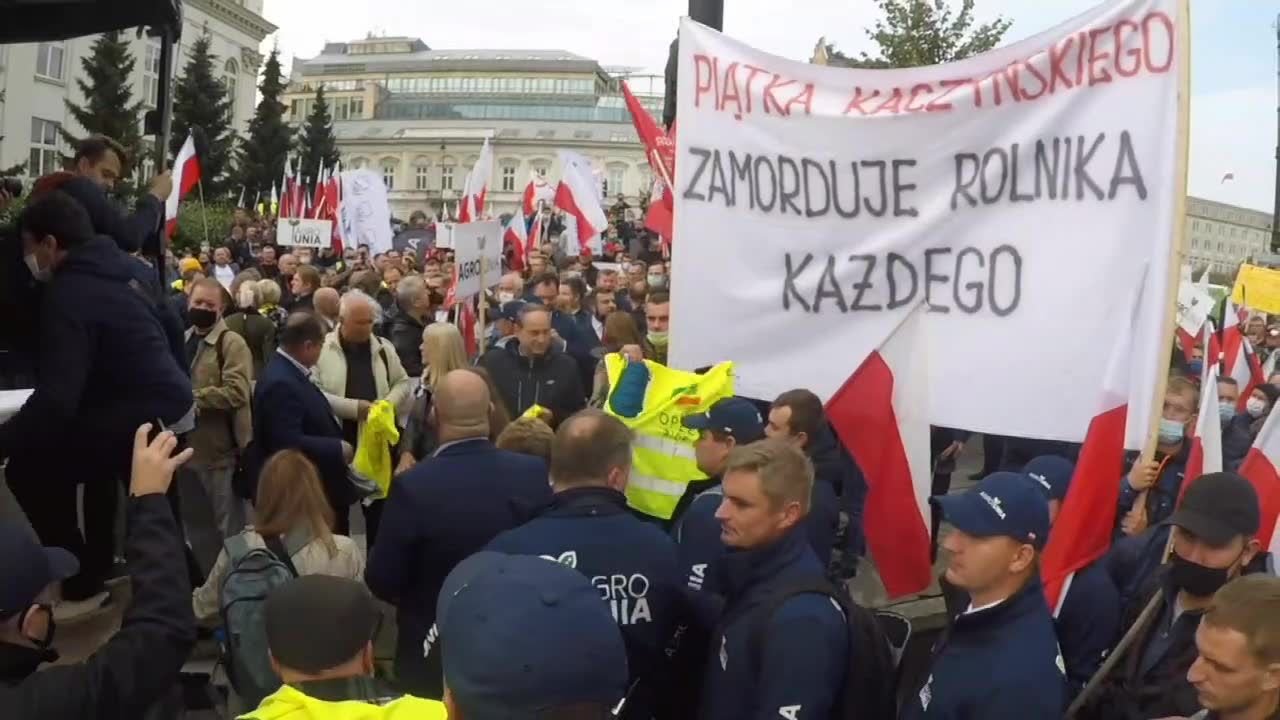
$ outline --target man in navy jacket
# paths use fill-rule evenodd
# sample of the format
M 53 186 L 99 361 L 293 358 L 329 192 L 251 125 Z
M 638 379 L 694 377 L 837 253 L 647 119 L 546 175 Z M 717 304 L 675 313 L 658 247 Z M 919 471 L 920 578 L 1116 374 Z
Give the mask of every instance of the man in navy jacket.
M 747 718 L 831 718 L 839 706 L 848 662 L 857 662 L 851 650 L 844 615 L 828 595 L 806 592 L 792 595 L 766 617 L 773 599 L 794 589 L 824 583 L 824 570 L 812 551 L 802 520 L 808 511 L 814 479 L 811 464 L 797 448 L 779 441 L 767 440 L 734 449 L 729 456 L 722 483 L 724 498 L 716 514 L 722 524 L 722 538 L 731 550 L 716 568 L 727 603 L 712 636 L 698 717 L 702 720 L 741 720 Z
M 950 629 L 935 647 L 924 685 L 907 695 L 901 715 L 904 720 L 1059 720 L 1065 708 L 1066 691 L 1065 672 L 1050 614 L 1037 573 L 1036 559 L 1049 530 L 1048 504 L 1041 493 L 1023 475 L 997 471 L 963 494 L 937 496 L 931 500 L 953 528 L 940 543 L 951 554 L 945 580 L 967 595 L 967 608 L 951 621 Z
M 520 525 L 553 499 L 545 462 L 539 458 L 498 450 L 489 440 L 489 411 L 492 402 L 485 379 L 469 368 L 449 372 L 437 387 L 432 407 L 440 443 L 433 455 L 393 481 L 375 546 L 371 550 L 365 578 L 374 595 L 397 607 L 398 636 L 394 669 L 401 689 L 416 696 L 437 699 L 443 698 L 440 652 L 435 625 L 437 600 L 444 579 L 459 562 L 479 550 L 504 531 Z
M 631 466 L 631 433 L 621 421 L 598 410 L 583 410 L 559 425 L 553 444 L 550 474 L 556 498 L 537 518 L 496 538 L 487 549 L 510 554 L 536 555 L 565 564 L 586 575 L 604 598 L 622 631 L 627 650 L 631 690 L 622 717 L 636 719 L 668 716 L 656 709 L 668 696 L 668 664 L 664 653 L 671 645 L 683 605 L 674 543 L 661 529 L 630 514 L 624 493 Z
M 328 499 L 335 513 L 335 532 L 346 535 L 349 531 L 349 508 L 353 500 L 350 482 L 347 477 L 347 466 L 353 456 L 352 446 L 344 441 L 341 429 L 323 392 L 311 381 L 311 369 L 318 360 L 324 340 L 324 331 L 317 317 L 306 313 L 296 313 L 289 317 L 278 338 L 279 347 L 275 356 L 269 361 L 255 387 L 253 413 L 256 465 L 263 463 L 274 453 L 287 449 L 298 449 L 317 467 Z M 256 479 L 257 468 L 250 471 Z

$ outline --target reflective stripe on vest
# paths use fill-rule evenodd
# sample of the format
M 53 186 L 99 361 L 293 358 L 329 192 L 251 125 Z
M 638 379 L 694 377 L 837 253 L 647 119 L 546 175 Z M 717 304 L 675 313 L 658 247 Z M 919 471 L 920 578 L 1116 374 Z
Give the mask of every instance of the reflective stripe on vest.
M 622 417 L 613 412 L 608 398 L 604 410 L 623 421 L 635 434 L 633 445 L 633 465 L 626 493 L 629 505 L 636 510 L 664 520 L 671 518 L 689 482 L 707 478 L 697 467 L 694 448 L 698 432 L 683 427 L 681 420 L 688 415 L 706 412 L 713 403 L 733 395 L 732 363 L 722 363 L 702 375 L 671 369 L 646 359 L 650 377 L 641 413 L 634 418 Z M 627 361 L 615 352 L 605 356 L 611 398 Z

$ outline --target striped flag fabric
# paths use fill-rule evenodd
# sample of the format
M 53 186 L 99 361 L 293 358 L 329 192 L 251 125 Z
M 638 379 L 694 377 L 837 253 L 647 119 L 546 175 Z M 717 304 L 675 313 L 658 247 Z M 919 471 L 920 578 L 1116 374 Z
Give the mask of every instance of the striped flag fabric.
M 1280 514 L 1280 470 L 1277 466 L 1280 461 L 1280 414 L 1274 406 L 1237 472 L 1253 485 L 1258 495 L 1261 511 L 1261 520 L 1258 538 L 1262 546 L 1274 554 L 1280 550 L 1280 538 L 1276 532 L 1277 518 Z
M 562 177 L 555 194 L 555 205 L 577 219 L 577 237 L 579 248 L 585 250 L 589 249 L 589 241 L 607 228 L 608 221 L 601 204 L 601 186 L 595 179 L 590 162 L 583 156 L 573 151 L 559 150 L 559 155 L 562 165 Z
M 1217 385 L 1219 374 L 1219 364 L 1206 357 L 1201 379 L 1200 405 L 1192 438 L 1189 456 L 1185 471 L 1185 477 L 1192 480 L 1206 473 L 1219 472 L 1223 469 L 1222 444 L 1222 427 L 1218 410 L 1219 400 Z M 1206 347 L 1213 332 L 1212 322 L 1207 322 L 1204 329 Z M 1184 481 L 1182 491 L 1190 484 Z
M 165 202 L 165 229 L 166 237 L 171 237 L 176 228 L 179 205 L 181 200 L 200 180 L 201 172 L 193 136 L 189 135 L 181 147 L 175 159 L 173 167 L 172 188 L 170 193 Z

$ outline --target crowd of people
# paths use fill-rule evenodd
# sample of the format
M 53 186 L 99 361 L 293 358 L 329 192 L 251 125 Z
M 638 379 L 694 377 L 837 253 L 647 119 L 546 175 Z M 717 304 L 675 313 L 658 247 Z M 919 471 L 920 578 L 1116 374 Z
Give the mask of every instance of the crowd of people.
M 903 672 L 905 641 L 846 591 L 862 560 L 866 478 L 827 421 L 820 396 L 801 386 L 771 399 L 719 396 L 655 434 L 643 413 L 666 389 L 670 266 L 657 239 L 637 232 L 621 199 L 603 256 L 566 252 L 557 236 L 476 298 L 451 298 L 453 255 L 430 246 L 371 254 L 367 247 L 312 250 L 276 246 L 270 219 L 239 210 L 225 242 L 165 258 L 166 287 L 145 257 L 149 202 L 127 217 L 110 208 L 103 194 L 127 159 L 115 143 L 95 137 L 80 145 L 74 171 L 40 182 L 4 240 L 4 301 L 32 320 L 10 338 L 28 350 L 34 393 L 0 429 L 6 479 L 34 531 L 0 522 L 0 705 L 22 718 L 145 717 L 173 684 L 199 633 L 214 632 L 230 677 L 228 714 L 251 719 L 363 717 L 599 719 L 886 718 L 967 720 L 1059 718 L 1074 700 L 1078 717 L 1121 720 L 1174 717 L 1262 720 L 1280 715 L 1280 587 L 1256 538 L 1264 511 L 1253 486 L 1234 472 L 1280 392 L 1261 384 L 1236 414 L 1240 390 L 1227 378 L 1219 382 L 1225 472 L 1184 477 L 1200 393 L 1197 360 L 1174 356 L 1155 458 L 1114 470 L 1120 489 L 1114 545 L 1102 559 L 1079 571 L 1053 613 L 1040 579 L 1040 557 L 1073 478 L 1078 445 L 1013 437 L 982 437 L 984 465 L 970 490 L 948 492 L 970 432 L 933 428 L 933 534 L 947 564 L 940 580 L 948 620 L 920 672 Z M 55 621 L 111 603 L 108 585 L 127 579 L 133 591 L 119 632 L 86 662 L 35 672 L 53 657 Z M 206 510 L 221 545 L 212 558 L 197 558 L 182 520 L 175 473 Z M 373 653 L 385 606 L 395 609 L 394 662 L 382 668 Z M 383 488 L 354 470 L 357 456 L 383 456 L 390 480 Z M 1280 351 L 1280 327 L 1249 324 L 1264 361 Z M 113 526 L 123 492 L 127 532 L 119 543 Z M 351 533 L 355 507 L 363 514 L 364 546 Z M 1098 683 L 1085 687 L 1112 654 L 1121 658 Z M 415 212 L 410 229 L 426 230 L 427 214 Z M 637 510 L 636 490 L 655 501 Z

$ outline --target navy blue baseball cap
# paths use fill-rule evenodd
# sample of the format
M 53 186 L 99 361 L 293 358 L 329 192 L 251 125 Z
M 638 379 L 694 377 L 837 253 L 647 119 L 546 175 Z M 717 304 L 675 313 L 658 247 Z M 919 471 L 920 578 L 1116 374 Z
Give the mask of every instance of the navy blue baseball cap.
M 1048 503 L 1042 490 L 1020 473 L 1008 472 L 996 472 L 986 477 L 974 487 L 963 493 L 935 497 L 930 500 L 941 510 L 944 519 L 959 530 L 975 537 L 1008 536 L 1019 542 L 1030 544 L 1038 549 L 1043 547 L 1049 531 Z
M 628 677 L 627 656 L 620 629 L 598 590 L 576 569 L 552 560 L 482 551 L 464 560 L 446 577 L 438 599 L 437 618 L 446 686 L 469 720 L 533 720 L 544 710 L 570 704 L 595 702 L 611 708 L 625 695 Z
M 739 445 L 750 443 L 764 438 L 764 421 L 758 409 L 748 400 L 736 396 L 720 400 L 713 404 L 706 413 L 686 416 L 683 420 L 684 427 L 696 430 L 712 430 L 722 432 L 733 437 Z
M 0 521 L 0 614 L 9 614 L 24 610 L 32 604 L 46 587 L 74 575 L 79 569 L 78 560 L 67 550 L 56 547 L 42 547 L 33 533 L 25 527 L 11 521 Z
M 522 300 L 511 300 L 501 305 L 499 309 L 499 318 L 513 322 L 518 322 L 520 313 L 527 303 Z
M 1074 470 L 1074 463 L 1060 456 L 1054 455 L 1042 455 L 1034 458 L 1025 465 L 1023 471 L 1045 495 L 1047 500 L 1064 501 Z

